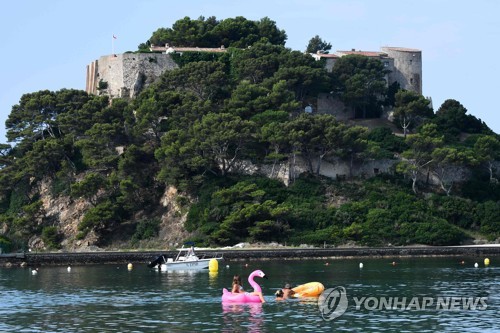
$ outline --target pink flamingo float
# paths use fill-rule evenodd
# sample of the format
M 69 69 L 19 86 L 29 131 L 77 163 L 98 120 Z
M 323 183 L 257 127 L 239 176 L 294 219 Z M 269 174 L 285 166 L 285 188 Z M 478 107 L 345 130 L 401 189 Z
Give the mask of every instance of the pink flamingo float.
M 253 287 L 254 291 L 253 293 L 246 292 L 244 293 L 233 293 L 229 291 L 225 288 L 223 288 L 222 303 L 262 303 L 261 298 L 262 290 L 260 286 L 254 281 L 254 277 L 266 278 L 265 273 L 260 270 L 256 270 L 251 273 L 248 278 L 249 284 Z

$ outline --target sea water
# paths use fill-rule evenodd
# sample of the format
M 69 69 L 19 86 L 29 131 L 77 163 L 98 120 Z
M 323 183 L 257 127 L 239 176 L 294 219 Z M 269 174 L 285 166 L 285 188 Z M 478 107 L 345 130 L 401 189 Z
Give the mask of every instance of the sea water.
M 32 268 L 0 268 L 0 332 L 333 332 L 499 332 L 500 280 L 500 257 L 492 257 L 490 266 L 484 267 L 483 258 L 443 258 L 333 259 L 310 260 L 225 261 L 220 263 L 218 272 L 198 271 L 181 271 L 159 272 L 142 264 L 134 264 L 130 271 L 126 265 L 101 265 L 64 267 L 58 266 L 40 266 L 36 275 L 32 274 Z M 293 299 L 282 301 L 275 300 L 273 293 L 287 283 L 297 285 L 314 281 L 322 282 L 328 291 L 343 290 L 346 307 L 340 316 L 332 316 L 332 310 L 340 310 L 338 298 L 330 297 L 328 304 L 318 304 L 318 299 Z M 255 269 L 262 269 L 269 279 L 255 279 L 261 286 L 266 300 L 264 304 L 223 305 L 221 301 L 222 287 L 230 288 L 233 275 L 238 274 L 243 277 L 243 288 L 252 290 L 245 278 Z M 436 306 L 438 300 L 449 301 L 447 306 Z M 463 304 L 463 300 L 476 302 Z M 387 301 L 397 301 L 388 306 Z M 476 261 L 480 267 L 473 267 Z

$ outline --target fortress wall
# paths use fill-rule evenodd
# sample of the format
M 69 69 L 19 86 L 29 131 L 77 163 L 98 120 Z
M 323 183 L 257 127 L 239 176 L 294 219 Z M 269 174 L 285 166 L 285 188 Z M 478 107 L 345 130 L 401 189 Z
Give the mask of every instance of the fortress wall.
M 355 118 L 354 111 L 346 106 L 337 98 L 330 94 L 326 93 L 319 93 L 317 100 L 317 113 L 322 114 L 331 114 L 335 116 L 338 121 L 343 121 Z
M 97 60 L 96 60 L 92 62 L 87 66 L 86 85 L 86 92 L 90 94 L 95 94 L 97 89 L 95 82 L 96 82 L 96 78 L 98 62 Z
M 108 85 L 107 89 L 101 91 L 97 91 L 97 94 L 106 94 L 112 98 L 121 97 L 121 87 L 123 87 L 123 57 L 122 53 L 117 55 L 113 55 L 103 56 L 99 58 L 96 79 L 96 86 L 98 86 L 100 81 L 106 82 Z
M 113 98 L 132 98 L 138 95 L 140 91 L 152 83 L 162 75 L 165 71 L 174 69 L 179 67 L 177 65 L 168 54 L 150 53 L 127 53 L 123 54 L 111 55 L 101 57 L 87 66 L 87 73 L 86 92 L 101 95 L 107 95 Z M 107 89 L 98 90 L 100 80 L 107 83 Z
M 400 83 L 402 89 L 411 90 L 416 92 L 422 95 L 422 53 L 420 50 L 391 47 L 382 47 L 381 50 L 389 55 L 389 57 L 394 59 L 394 71 L 389 74 L 389 81 L 392 82 L 396 81 Z
M 165 71 L 169 71 L 178 68 L 178 66 L 168 54 L 150 53 L 141 53 L 137 54 L 123 54 L 123 86 L 129 89 L 128 96 L 122 96 L 132 98 L 138 95 L 140 91 L 151 84 L 159 78 Z M 125 90 L 123 93 L 126 94 Z

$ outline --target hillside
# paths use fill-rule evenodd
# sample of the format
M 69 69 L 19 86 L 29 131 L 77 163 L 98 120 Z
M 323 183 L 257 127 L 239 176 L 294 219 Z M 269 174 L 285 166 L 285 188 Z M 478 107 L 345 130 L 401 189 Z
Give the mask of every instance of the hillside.
M 414 92 L 386 86 L 384 65 L 377 60 L 356 55 L 339 58 L 330 72 L 310 55 L 288 49 L 282 45 L 284 35 L 276 29 L 265 29 L 271 36 L 255 41 L 250 38 L 228 41 L 229 52 L 209 57 L 196 54 L 176 56 L 178 68 L 168 71 L 132 99 L 89 94 L 80 90 L 41 91 L 24 94 L 13 107 L 6 123 L 8 140 L 14 145 L 0 145 L 0 245 L 5 252 L 26 248 L 76 250 L 95 248 L 153 248 L 174 246 L 191 239 L 202 245 L 233 245 L 240 242 L 274 242 L 291 244 L 334 245 L 456 245 L 481 240 L 496 241 L 500 235 L 499 137 L 455 100 L 447 100 L 435 112 L 424 97 Z M 318 112 L 315 104 L 321 94 L 330 94 L 359 117 L 342 122 L 331 114 Z M 388 110 L 393 110 L 394 123 L 378 118 Z M 303 109 L 310 104 L 316 112 L 305 113 Z M 174 37 L 159 32 L 161 39 Z

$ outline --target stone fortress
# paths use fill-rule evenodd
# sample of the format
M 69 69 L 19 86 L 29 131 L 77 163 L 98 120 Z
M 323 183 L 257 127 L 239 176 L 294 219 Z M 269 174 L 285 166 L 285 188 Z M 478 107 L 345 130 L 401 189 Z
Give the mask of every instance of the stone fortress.
M 128 53 L 103 56 L 88 65 L 86 79 L 86 93 L 98 95 L 107 95 L 111 98 L 135 98 L 140 91 L 155 81 L 166 71 L 179 68 L 171 56 L 172 53 L 195 52 L 209 52 L 214 53 L 227 52 L 224 47 L 216 48 L 174 47 L 167 44 L 163 46 L 157 46 L 151 45 L 150 49 L 151 53 Z M 381 51 L 338 51 L 332 54 L 311 54 L 316 60 L 325 59 L 325 66 L 327 71 L 331 71 L 336 61 L 341 57 L 353 54 L 379 59 L 389 72 L 386 77 L 387 84 L 390 85 L 395 82 L 399 83 L 401 88 L 422 94 L 422 51 L 415 49 L 396 47 L 381 47 Z M 333 114 L 340 120 L 354 119 L 354 111 L 348 109 L 337 99 L 326 92 L 318 96 L 315 112 Z
M 166 71 L 179 68 L 171 56 L 172 53 L 195 52 L 226 52 L 225 47 L 217 48 L 175 47 L 167 45 L 163 46 L 151 46 L 151 53 L 128 53 L 104 56 L 94 61 L 87 66 L 86 88 L 87 93 L 98 95 L 106 95 L 112 98 L 134 98 L 146 87 L 155 81 Z M 361 55 L 379 59 L 388 71 L 386 78 L 388 86 L 397 81 L 401 88 L 422 94 L 422 55 L 420 50 L 400 47 L 382 47 L 380 51 L 338 51 L 332 54 L 310 54 L 317 60 L 324 59 L 326 70 L 331 71 L 336 61 L 341 57 L 352 54 Z M 329 93 L 318 95 L 316 107 L 313 112 L 333 114 L 340 120 L 346 121 L 355 118 L 353 110 L 349 110 Z M 396 160 L 392 159 L 371 160 L 354 167 L 353 176 L 373 176 L 379 173 L 389 173 Z M 339 161 L 322 161 L 321 174 L 332 178 L 344 177 L 350 173 L 349 164 Z M 279 167 L 279 173 L 286 183 L 288 181 L 289 174 L 286 163 Z M 306 171 L 307 167 L 303 164 L 298 163 L 296 167 L 298 173 Z M 431 182 L 437 184 L 437 179 L 430 179 Z M 464 174 L 458 177 L 465 178 Z
M 348 55 L 360 55 L 378 59 L 382 62 L 384 66 L 388 71 L 386 78 L 388 86 L 397 81 L 402 89 L 409 90 L 422 94 L 422 53 L 419 49 L 414 49 L 398 47 L 382 47 L 380 51 L 361 51 L 353 49 L 350 51 L 338 51 L 332 54 L 311 54 L 317 60 L 325 59 L 325 66 L 327 71 L 331 72 L 336 61 L 341 57 Z M 328 93 L 323 93 L 318 96 L 317 103 L 317 112 L 333 114 L 340 120 L 346 120 L 355 118 L 354 110 L 346 108 L 342 102 L 332 96 Z

